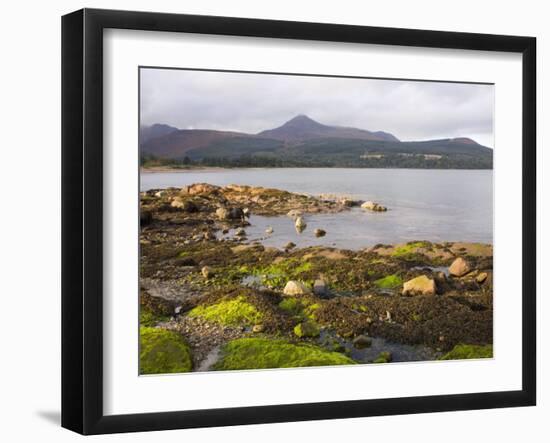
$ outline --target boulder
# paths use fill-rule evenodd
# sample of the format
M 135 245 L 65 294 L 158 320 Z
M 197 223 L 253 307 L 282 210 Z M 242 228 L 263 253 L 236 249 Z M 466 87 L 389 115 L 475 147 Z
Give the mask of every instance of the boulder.
M 194 184 L 182 188 L 181 192 L 185 194 L 195 195 L 200 194 L 204 194 L 211 193 L 220 189 L 221 187 L 205 183 L 198 183 Z
M 301 216 L 298 216 L 295 221 L 295 228 L 301 232 L 307 227 L 307 225 Z
M 313 322 L 304 322 L 297 325 L 294 329 L 294 333 L 299 337 L 319 337 L 320 333 L 319 327 Z
M 229 209 L 229 218 L 233 220 L 239 220 L 244 218 L 244 213 L 242 209 L 237 207 L 236 207 Z
M 297 281 L 292 280 L 288 281 L 283 290 L 284 295 L 292 295 L 290 296 L 301 295 L 310 294 L 311 290 L 306 286 L 302 283 L 298 281 Z
M 372 344 L 372 339 L 364 335 L 359 335 L 353 340 L 353 344 L 355 348 L 360 349 L 367 348 L 365 347 L 370 347 Z
M 450 274 L 456 277 L 461 277 L 467 274 L 471 271 L 471 267 L 469 263 L 463 258 L 461 257 L 457 257 L 453 262 L 449 268 L 449 274 Z
M 361 203 L 361 208 L 369 210 L 378 212 L 382 212 L 387 211 L 386 207 L 381 205 L 378 203 L 371 201 L 367 201 L 362 204 Z
M 425 275 L 421 275 L 408 281 L 404 283 L 403 288 L 402 295 L 406 296 L 417 295 L 435 295 L 437 290 L 435 281 L 429 278 Z
M 322 237 L 326 235 L 326 231 L 322 229 L 318 228 L 316 229 L 315 229 L 314 233 L 316 237 Z

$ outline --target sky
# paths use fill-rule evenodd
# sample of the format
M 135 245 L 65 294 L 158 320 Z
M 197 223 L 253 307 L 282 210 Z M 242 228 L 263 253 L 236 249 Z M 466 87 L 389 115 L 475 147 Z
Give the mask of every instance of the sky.
M 277 127 L 299 114 L 306 115 L 322 124 L 353 127 L 374 131 L 382 130 L 391 133 L 403 141 L 423 140 L 443 138 L 468 137 L 485 146 L 493 148 L 494 85 L 373 79 L 357 79 L 269 74 L 238 73 L 142 68 L 140 72 L 140 125 L 163 123 L 182 129 L 213 129 L 254 133 Z

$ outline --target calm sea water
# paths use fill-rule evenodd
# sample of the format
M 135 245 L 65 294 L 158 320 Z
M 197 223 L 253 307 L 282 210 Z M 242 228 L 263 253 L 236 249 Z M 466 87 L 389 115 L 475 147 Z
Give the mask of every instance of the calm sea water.
M 417 240 L 442 241 L 460 241 L 492 243 L 493 233 L 493 175 L 491 170 L 428 170 L 406 169 L 282 168 L 259 168 L 204 171 L 157 173 L 141 173 L 141 190 L 177 187 L 199 182 L 205 182 L 218 185 L 239 184 L 270 187 L 314 195 L 323 194 L 333 194 L 349 196 L 356 199 L 376 201 L 388 207 L 388 211 L 384 213 L 375 213 L 356 208 L 339 214 L 306 215 L 307 229 L 299 235 L 295 230 L 292 220 L 287 217 L 268 217 L 252 216 L 250 220 L 252 225 L 246 229 L 249 240 L 259 239 L 266 245 L 281 247 L 291 240 L 299 246 L 324 245 L 353 249 L 358 249 L 380 243 L 393 243 Z M 324 238 L 315 238 L 313 231 L 318 227 L 328 231 Z M 270 236 L 264 233 L 269 225 L 275 230 Z

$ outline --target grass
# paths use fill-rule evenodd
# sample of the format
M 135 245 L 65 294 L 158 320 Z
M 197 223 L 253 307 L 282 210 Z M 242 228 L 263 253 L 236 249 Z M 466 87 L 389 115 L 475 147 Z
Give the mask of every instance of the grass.
M 450 351 L 446 354 L 441 357 L 440 360 L 449 360 L 468 359 L 491 358 L 493 357 L 493 345 L 478 345 L 458 344 Z
M 228 326 L 251 326 L 258 323 L 263 319 L 263 315 L 251 304 L 247 302 L 242 295 L 236 298 L 228 300 L 222 300 L 221 302 L 207 306 L 200 305 L 191 310 L 188 314 L 189 317 L 200 317 L 206 320 Z
M 398 287 L 402 285 L 403 281 L 401 277 L 395 274 L 391 274 L 374 281 L 375 286 L 376 286 L 381 289 L 393 289 Z
M 282 340 L 274 340 L 259 338 L 241 338 L 229 342 L 223 349 L 223 355 L 221 359 L 215 366 L 215 370 L 234 370 L 280 368 L 343 365 L 356 363 L 348 357 L 336 352 L 327 351 L 317 346 L 306 344 L 295 344 Z
M 155 374 L 176 373 L 189 372 L 192 368 L 192 362 L 190 350 L 183 338 L 175 332 L 158 328 L 144 327 L 140 327 L 140 374 Z

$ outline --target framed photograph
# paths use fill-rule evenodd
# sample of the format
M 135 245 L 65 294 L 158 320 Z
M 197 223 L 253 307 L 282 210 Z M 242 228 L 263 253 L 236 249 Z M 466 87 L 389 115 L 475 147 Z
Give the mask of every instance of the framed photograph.
M 536 282 L 535 77 L 536 43 L 535 38 L 217 17 L 83 9 L 62 18 L 62 253 L 62 426 L 83 434 L 93 434 L 536 405 Z

